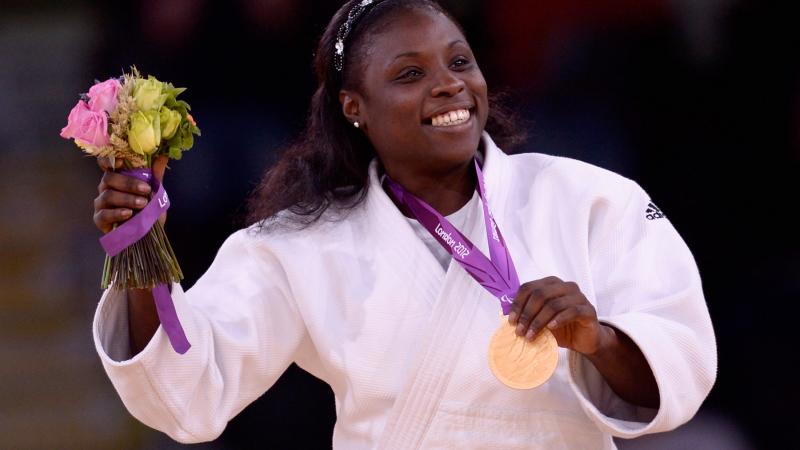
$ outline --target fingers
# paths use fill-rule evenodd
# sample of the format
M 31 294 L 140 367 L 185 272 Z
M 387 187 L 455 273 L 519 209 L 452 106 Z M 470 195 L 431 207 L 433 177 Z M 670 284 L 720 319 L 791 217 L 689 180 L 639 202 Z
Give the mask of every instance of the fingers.
M 98 187 L 98 192 L 101 193 L 109 189 L 140 195 L 146 195 L 150 193 L 151 189 L 148 183 L 129 176 L 111 172 L 105 172 Z
M 152 166 L 153 173 L 156 180 L 162 182 L 169 158 L 164 155 L 158 157 L 153 161 Z M 166 212 L 160 216 L 158 220 L 163 226 L 166 220 Z
M 96 212 L 103 209 L 124 208 L 133 209 L 140 209 L 147 205 L 148 199 L 145 197 L 109 189 L 102 192 L 94 201 L 94 208 Z
M 97 228 L 106 233 L 113 229 L 114 224 L 128 219 L 133 215 L 133 211 L 141 209 L 147 205 L 151 189 L 148 183 L 135 178 L 106 170 L 98 187 L 99 194 L 94 201 L 94 214 L 93 219 Z
M 132 210 L 124 208 L 119 208 L 115 209 L 105 209 L 96 211 L 93 218 L 96 225 L 103 233 L 109 233 L 113 228 L 113 224 L 124 221 L 131 217 L 132 213 Z
M 516 295 L 509 314 L 509 322 L 513 325 L 517 324 L 521 313 L 529 297 L 534 290 L 543 288 L 543 287 L 554 284 L 563 283 L 559 278 L 551 276 L 542 279 L 529 282 L 522 285 Z
M 555 320 L 552 326 L 573 320 L 582 314 L 586 312 L 584 306 L 590 306 L 576 284 L 572 282 L 562 282 L 552 278 L 530 282 L 526 289 L 521 288 L 515 300 L 514 306 L 518 312 L 514 323 L 509 319 L 512 324 L 516 323 L 516 334 L 532 341 L 536 334 Z
M 550 286 L 559 285 L 563 283 L 559 277 L 547 277 L 540 280 L 530 281 L 522 285 L 514 298 L 514 302 L 511 306 L 511 310 L 508 314 L 508 322 L 512 325 L 518 324 L 525 309 L 526 304 L 530 300 L 532 295 L 535 297 L 547 296 L 551 292 L 544 289 Z M 526 322 L 530 320 L 531 311 L 526 312 Z
M 578 304 L 563 310 L 555 315 L 546 325 L 549 330 L 556 330 L 575 320 L 579 320 L 584 317 L 596 317 L 596 313 L 593 307 L 587 304 Z
M 94 201 L 94 214 L 93 219 L 97 227 L 106 234 L 113 228 L 114 224 L 129 219 L 136 210 L 140 210 L 147 205 L 152 189 L 148 183 L 129 176 L 114 172 L 114 170 L 123 167 L 123 160 L 118 158 L 113 160 L 106 157 L 101 157 L 96 160 L 104 173 L 98 186 L 98 196 Z M 163 155 L 153 159 L 152 168 L 154 176 L 157 180 L 162 181 L 167 165 L 168 157 Z M 163 214 L 158 220 L 163 224 L 167 214 Z
M 155 159 L 152 163 L 152 168 L 155 179 L 161 182 L 163 178 L 167 165 L 169 159 L 166 155 L 161 155 Z
M 106 233 L 113 229 L 114 224 L 129 219 L 132 215 L 134 210 L 139 210 L 146 206 L 148 201 L 146 197 L 136 195 L 109 189 L 105 189 L 94 201 L 94 214 L 93 218 L 96 225 L 102 232 Z
M 98 164 L 102 170 L 106 172 L 108 171 L 112 171 L 115 169 L 121 168 L 123 164 L 123 159 L 119 158 L 114 158 L 114 163 L 112 168 L 111 159 L 107 157 L 98 157 L 97 160 Z
M 516 328 L 517 335 L 531 339 L 553 319 L 558 313 L 576 304 L 577 297 L 568 295 L 561 295 L 564 293 L 560 292 L 549 297 L 538 297 L 528 304 L 521 315 Z
M 152 163 L 152 168 L 154 176 L 159 182 L 162 181 L 167 165 L 169 159 L 166 155 L 162 155 L 155 158 Z M 100 168 L 105 172 L 113 172 L 114 169 L 118 169 L 123 167 L 123 159 L 119 158 L 113 158 L 113 169 L 111 163 L 112 159 L 108 157 L 98 157 L 97 162 Z

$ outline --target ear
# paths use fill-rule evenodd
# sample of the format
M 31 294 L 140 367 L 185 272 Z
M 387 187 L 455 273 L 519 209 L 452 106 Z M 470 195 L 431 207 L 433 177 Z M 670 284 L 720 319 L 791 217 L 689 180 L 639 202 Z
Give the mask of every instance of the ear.
M 352 91 L 342 89 L 339 94 L 339 100 L 342 106 L 343 114 L 350 123 L 358 122 L 362 124 L 364 123 L 363 106 L 362 96 Z

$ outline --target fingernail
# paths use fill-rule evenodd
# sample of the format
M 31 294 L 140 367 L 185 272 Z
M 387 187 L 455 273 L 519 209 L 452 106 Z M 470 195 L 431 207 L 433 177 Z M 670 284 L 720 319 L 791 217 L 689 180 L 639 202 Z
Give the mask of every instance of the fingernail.
M 557 325 L 557 321 L 553 320 L 549 322 L 547 326 L 550 329 L 552 329 L 556 327 Z
M 522 336 L 524 332 L 525 328 L 523 324 L 519 323 L 521 324 L 518 324 L 515 331 L 518 336 Z
M 145 205 L 146 204 L 146 200 L 144 198 L 138 197 L 135 200 L 135 204 L 140 207 Z
M 140 183 L 138 184 L 137 185 L 137 190 L 140 192 L 145 193 L 149 193 L 151 189 L 149 185 L 145 183 Z
M 533 329 L 530 329 L 526 334 L 526 339 L 531 340 L 532 340 L 535 334 Z
M 131 215 L 132 213 L 132 211 L 128 209 L 123 209 L 121 213 L 122 217 L 127 217 Z
M 518 315 L 519 314 L 514 311 L 512 311 L 509 313 L 508 320 L 511 325 L 513 325 L 517 323 Z

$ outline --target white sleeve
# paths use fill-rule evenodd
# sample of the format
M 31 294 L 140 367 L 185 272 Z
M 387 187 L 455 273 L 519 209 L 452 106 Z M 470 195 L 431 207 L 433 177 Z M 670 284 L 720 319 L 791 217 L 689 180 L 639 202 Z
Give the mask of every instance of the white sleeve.
M 146 425 L 162 431 L 177 441 L 187 443 L 213 440 L 222 433 L 228 421 L 272 386 L 300 351 L 311 351 L 304 324 L 294 303 L 285 273 L 276 259 L 267 249 L 259 248 L 257 241 L 241 229 L 226 240 L 209 269 L 191 289 L 184 293 L 179 283 L 172 286 L 172 296 L 178 316 L 192 347 L 182 356 L 173 350 L 161 326 L 145 349 L 131 358 L 129 351 L 127 304 L 125 292 L 106 291 L 98 305 L 93 324 L 94 344 L 109 377 L 129 412 Z
M 659 389 L 660 405 L 657 410 L 639 407 L 626 402 L 616 395 L 591 362 L 580 354 L 570 352 L 570 373 L 573 387 L 585 411 L 602 431 L 621 438 L 634 438 L 644 434 L 667 431 L 676 428 L 693 417 L 713 386 L 717 368 L 716 342 L 695 261 L 687 246 L 667 218 L 654 207 L 649 196 L 635 183 L 626 205 L 610 216 L 619 218 L 616 224 L 597 234 L 604 236 L 591 255 L 592 274 L 594 282 L 594 301 L 600 321 L 611 325 L 628 335 L 643 353 L 655 377 Z

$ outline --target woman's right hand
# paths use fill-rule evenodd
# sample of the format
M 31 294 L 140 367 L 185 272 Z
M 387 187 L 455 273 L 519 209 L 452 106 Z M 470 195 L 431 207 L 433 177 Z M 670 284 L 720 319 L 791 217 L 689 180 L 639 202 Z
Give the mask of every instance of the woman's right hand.
M 115 165 L 112 169 L 109 158 L 98 158 L 98 164 L 104 173 L 98 186 L 99 195 L 94 200 L 94 223 L 103 233 L 107 233 L 113 229 L 114 224 L 123 222 L 131 217 L 136 210 L 140 210 L 146 206 L 149 201 L 151 189 L 148 184 L 135 178 L 114 172 L 113 169 L 122 168 L 122 159 L 117 159 Z M 162 181 L 168 159 L 165 155 L 153 160 L 153 173 L 157 180 Z M 160 218 L 163 224 L 165 216 Z

